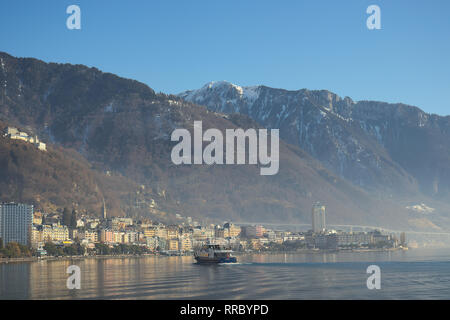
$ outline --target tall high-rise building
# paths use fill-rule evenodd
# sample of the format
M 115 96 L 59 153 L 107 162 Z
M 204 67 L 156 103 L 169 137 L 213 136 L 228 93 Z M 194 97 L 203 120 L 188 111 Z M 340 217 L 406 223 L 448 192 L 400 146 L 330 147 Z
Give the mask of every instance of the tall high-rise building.
M 33 205 L 20 204 L 14 203 L 2 203 L 0 206 L 0 237 L 3 241 L 3 246 L 11 242 L 16 242 L 25 245 L 30 245 L 31 237 L 31 229 L 33 217 Z
M 406 236 L 405 232 L 402 232 L 400 235 L 400 242 L 401 246 L 406 246 Z
M 325 231 L 326 227 L 325 220 L 325 215 L 326 207 L 318 202 L 317 202 L 313 205 L 312 212 L 312 228 L 313 232 L 318 233 Z

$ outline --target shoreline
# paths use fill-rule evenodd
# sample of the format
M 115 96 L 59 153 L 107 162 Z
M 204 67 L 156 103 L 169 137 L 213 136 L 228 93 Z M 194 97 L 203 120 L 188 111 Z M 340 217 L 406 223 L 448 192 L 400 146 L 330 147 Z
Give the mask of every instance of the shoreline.
M 156 257 L 170 257 L 171 255 L 157 254 L 144 254 L 140 255 L 126 254 L 120 255 L 103 255 L 81 256 L 46 257 L 34 257 L 12 258 L 0 258 L 0 264 L 37 262 L 46 261 L 66 261 L 73 260 L 96 259 L 114 259 L 133 258 Z M 234 256 L 258 254 L 260 255 L 281 254 L 305 254 L 344 253 L 348 252 L 359 253 L 384 252 L 389 252 L 403 250 L 402 248 L 390 248 L 388 249 L 357 249 L 335 250 L 329 250 L 307 249 L 292 251 L 266 251 L 260 252 L 256 251 L 248 252 L 235 252 Z M 172 255 L 173 256 L 194 256 L 191 254 L 181 254 L 179 255 Z
M 0 258 L 0 264 L 18 263 L 27 262 L 55 261 L 79 260 L 92 259 L 112 259 L 117 258 L 115 259 L 126 258 L 139 258 L 153 256 L 164 256 L 157 254 L 144 254 L 142 255 L 125 254 L 121 255 L 102 255 L 80 256 L 73 256 L 51 257 L 36 257 L 14 258 Z

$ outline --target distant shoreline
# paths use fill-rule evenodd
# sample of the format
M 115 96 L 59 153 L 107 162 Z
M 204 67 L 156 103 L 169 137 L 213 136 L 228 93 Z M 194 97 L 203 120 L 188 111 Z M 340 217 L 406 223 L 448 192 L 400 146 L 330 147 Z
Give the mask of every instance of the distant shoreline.
M 23 263 L 45 261 L 64 261 L 73 260 L 96 259 L 109 259 L 132 258 L 155 257 L 169 257 L 169 255 L 159 254 L 144 254 L 140 255 L 126 254 L 120 255 L 103 255 L 81 256 L 46 257 L 42 257 L 6 258 L 0 258 L 0 264 L 19 263 Z M 264 251 L 260 252 L 256 251 L 248 252 L 234 252 L 236 256 L 257 254 L 261 255 L 262 254 L 266 255 L 271 254 L 309 254 L 332 253 L 356 252 L 357 253 L 382 252 L 388 252 L 402 250 L 402 248 L 396 248 L 380 249 L 359 249 L 337 250 L 323 250 L 305 249 L 293 251 Z M 180 255 L 173 255 L 176 256 L 193 256 L 190 254 L 182 254 Z
M 116 259 L 123 258 L 134 258 L 154 256 L 164 256 L 157 254 L 144 254 L 140 255 L 126 254 L 120 255 L 102 255 L 80 256 L 73 256 L 51 257 L 36 257 L 14 258 L 0 258 L 0 264 L 18 263 L 27 262 L 53 261 L 81 260 L 88 259 L 105 259 L 118 258 Z

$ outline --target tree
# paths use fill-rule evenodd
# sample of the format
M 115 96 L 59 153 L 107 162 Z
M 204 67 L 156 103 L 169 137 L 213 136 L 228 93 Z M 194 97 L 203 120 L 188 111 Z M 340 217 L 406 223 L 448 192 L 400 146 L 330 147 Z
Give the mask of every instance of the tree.
M 76 242 L 74 245 L 76 249 L 77 253 L 77 255 L 84 255 L 85 251 L 85 248 L 82 246 L 81 245 L 79 242 Z
M 56 245 L 51 242 L 47 242 L 44 246 L 44 248 L 49 256 L 54 256 L 58 254 L 58 251 Z
M 108 245 L 107 245 L 103 243 L 96 243 L 95 246 L 97 254 L 102 255 L 106 255 L 111 253 L 111 250 Z
M 73 256 L 77 254 L 77 250 L 74 246 L 70 245 L 72 246 L 68 246 L 64 247 L 63 251 L 65 255 Z
M 9 258 L 16 258 L 21 257 L 21 251 L 18 243 L 14 242 L 9 242 L 11 243 L 8 243 L 3 251 L 5 255 Z
M 30 257 L 32 255 L 31 252 L 30 248 L 24 245 L 20 244 L 18 244 L 19 250 L 20 248 L 21 256 L 22 257 Z

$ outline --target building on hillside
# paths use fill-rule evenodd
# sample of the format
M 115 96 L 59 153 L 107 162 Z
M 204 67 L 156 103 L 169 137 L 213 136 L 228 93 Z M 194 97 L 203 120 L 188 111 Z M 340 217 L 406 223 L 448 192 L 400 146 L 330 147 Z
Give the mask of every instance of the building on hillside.
M 113 232 L 113 243 L 122 243 L 123 239 L 123 234 L 122 232 L 114 231 Z
M 133 225 L 133 221 L 132 218 L 119 217 L 115 217 L 109 220 L 108 221 L 108 226 L 114 230 L 124 230 L 126 227 L 131 226 Z
M 168 250 L 171 251 L 178 251 L 179 249 L 179 240 L 177 239 L 168 239 Z
M 102 229 L 100 232 L 100 238 L 99 240 L 104 243 L 112 243 L 114 242 L 113 231 L 108 229 Z
M 156 231 L 156 236 L 160 238 L 161 239 L 165 239 L 169 238 L 167 236 L 168 233 L 166 228 L 161 226 L 159 226 Z
M 255 225 L 253 226 L 247 226 L 244 228 L 245 232 L 245 236 L 248 238 L 259 238 L 263 236 L 264 232 L 264 227 L 260 225 Z
M 76 226 L 77 228 L 84 227 L 85 225 L 85 223 L 83 219 L 77 219 Z
M 100 224 L 100 219 L 96 219 L 98 218 L 92 219 L 93 218 L 89 219 L 86 219 L 85 223 L 85 227 L 86 226 L 91 229 L 96 229 Z
M 130 231 L 126 232 L 127 243 L 134 244 L 139 242 L 139 236 L 138 232 L 133 231 Z
M 339 247 L 358 246 L 367 246 L 370 244 L 374 243 L 373 233 L 360 232 L 354 233 L 343 233 L 343 232 L 337 234 L 337 243 Z
M 85 230 L 84 232 L 80 233 L 79 234 L 79 238 L 82 239 L 86 240 L 91 243 L 95 243 L 99 242 L 99 232 L 98 232 L 94 230 Z M 105 234 L 104 237 L 106 238 Z M 106 242 L 105 240 L 104 242 Z
M 391 241 L 392 241 L 392 239 L 391 235 L 386 235 L 381 233 L 381 232 L 377 230 L 372 232 L 371 233 L 373 238 L 373 242 L 374 244 L 381 243 L 387 243 Z
M 73 240 L 75 240 L 80 238 L 78 234 L 78 229 L 69 228 L 69 238 Z
M 214 239 L 215 237 L 215 229 L 213 228 L 207 228 L 198 226 L 193 228 L 193 234 L 192 232 L 193 239 L 199 242 L 206 242 Z
M 182 251 L 191 251 L 192 249 L 192 242 L 189 236 L 184 236 L 179 239 L 179 249 Z
M 224 237 L 227 238 L 234 238 L 240 236 L 241 232 L 241 227 L 235 225 L 231 223 L 225 223 L 223 227 L 224 229 Z
M 251 245 L 254 250 L 260 250 L 262 247 L 261 239 L 259 238 L 252 238 L 254 239 L 250 239 L 250 241 Z
M 31 247 L 34 248 L 38 248 L 43 246 L 44 242 L 42 228 L 44 227 L 41 225 L 32 225 L 31 230 Z
M 179 237 L 179 227 L 175 225 L 172 225 L 167 227 L 167 239 L 175 239 Z
M 67 226 L 59 225 L 61 224 L 57 224 L 47 225 L 47 224 L 42 226 L 42 237 L 45 243 L 46 242 L 61 242 L 66 241 L 70 239 L 69 234 L 69 230 Z
M 159 245 L 159 238 L 157 237 L 146 237 L 146 245 L 150 250 L 154 251 L 158 249 Z
M 30 136 L 26 133 L 24 132 L 20 132 L 17 128 L 13 127 L 6 127 L 4 131 L 4 136 L 10 138 L 10 139 L 21 140 L 35 145 L 38 149 L 42 151 L 46 151 L 46 144 L 40 141 L 38 137 L 36 136 Z
M 339 248 L 339 234 L 335 233 L 329 233 L 331 232 L 325 233 L 316 233 L 308 232 L 302 242 L 309 248 L 336 250 Z
M 225 229 L 221 228 L 216 228 L 215 231 L 215 237 L 218 238 L 225 238 Z
M 155 228 L 157 227 L 149 227 L 143 230 L 145 231 L 143 232 L 145 237 L 148 238 L 152 238 L 156 236 L 157 229 Z
M 33 217 L 33 221 L 32 223 L 36 225 L 41 225 L 42 223 L 42 218 L 43 216 L 41 212 L 34 212 Z
M 168 250 L 168 240 L 165 238 L 158 238 L 158 248 L 161 252 L 162 251 Z

